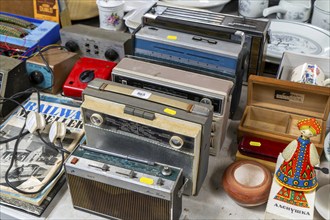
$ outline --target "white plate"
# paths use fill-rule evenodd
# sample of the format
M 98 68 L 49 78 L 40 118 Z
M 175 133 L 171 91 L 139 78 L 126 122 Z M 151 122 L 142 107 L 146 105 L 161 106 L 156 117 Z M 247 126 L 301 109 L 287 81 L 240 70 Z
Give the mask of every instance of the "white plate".
M 324 143 L 324 150 L 325 156 L 328 161 L 330 161 L 330 133 L 329 131 L 325 138 Z
M 322 56 L 330 56 L 330 32 L 309 24 L 294 22 L 290 21 L 276 20 L 271 20 L 270 28 L 270 33 L 271 43 L 269 44 L 267 49 L 266 60 L 270 62 L 276 63 L 280 63 L 282 57 L 283 51 L 290 51 L 300 53 L 317 55 Z
M 316 193 L 315 204 L 315 208 L 324 219 L 330 219 L 330 183 L 319 188 Z
M 175 0 L 161 0 L 161 1 L 175 5 L 180 6 L 198 8 L 208 9 L 210 10 L 220 12 L 224 6 L 226 4 L 232 0 L 179 0 L 181 1 Z
M 124 0 L 125 3 L 124 10 L 126 12 L 133 10 L 135 10 L 142 7 L 146 7 L 147 4 L 149 6 L 147 7 L 152 7 L 150 6 L 156 2 L 158 1 L 156 0 Z

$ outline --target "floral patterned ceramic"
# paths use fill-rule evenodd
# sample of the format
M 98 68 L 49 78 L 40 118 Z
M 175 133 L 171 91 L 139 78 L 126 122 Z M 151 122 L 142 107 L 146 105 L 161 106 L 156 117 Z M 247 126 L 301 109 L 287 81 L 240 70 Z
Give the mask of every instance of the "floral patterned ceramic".
M 314 25 L 329 31 L 330 29 L 330 1 L 328 0 L 316 0 L 314 4 L 314 9 L 311 23 Z
M 290 21 L 272 20 L 269 28 L 270 30 L 270 42 L 268 45 L 266 59 L 269 62 L 276 63 L 280 63 L 282 57 L 283 51 L 288 51 L 306 54 L 316 55 L 323 56 L 330 56 L 330 32 L 314 26 L 308 24 Z
M 263 10 L 268 7 L 269 1 L 270 0 L 239 0 L 238 7 L 239 14 L 245 17 L 254 18 L 262 17 Z
M 96 2 L 98 6 L 99 12 L 100 24 L 100 28 L 116 31 L 122 31 L 124 27 L 123 19 L 124 13 L 124 1 L 118 0 L 97 0 Z
M 263 16 L 265 17 L 271 14 L 276 13 L 277 13 L 277 17 L 278 19 L 291 20 L 299 22 L 307 22 L 310 17 L 311 9 L 312 9 L 311 0 L 281 0 L 278 6 L 274 6 L 269 8 L 266 8 L 263 12 Z

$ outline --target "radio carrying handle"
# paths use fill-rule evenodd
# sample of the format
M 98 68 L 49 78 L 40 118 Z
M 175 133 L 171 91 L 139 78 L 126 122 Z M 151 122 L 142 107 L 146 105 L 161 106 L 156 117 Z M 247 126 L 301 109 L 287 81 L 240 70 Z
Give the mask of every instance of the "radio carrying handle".
M 233 34 L 240 37 L 241 39 L 241 47 L 243 47 L 245 43 L 245 33 L 242 31 L 237 31 Z
M 181 198 L 183 193 L 187 186 L 187 184 L 189 180 L 188 178 L 185 178 L 184 182 L 182 186 L 178 192 L 178 197 Z
M 111 84 L 103 83 L 98 89 L 102 91 L 107 91 L 135 97 L 143 99 L 147 99 L 152 102 L 159 103 L 176 108 L 182 110 L 193 113 L 201 115 L 208 115 L 209 111 L 207 108 L 201 105 L 191 104 L 179 101 L 174 99 L 156 95 L 152 93 L 151 94 L 148 98 L 143 98 L 132 94 L 134 90 L 120 86 L 113 85 Z M 92 81 L 89 85 L 93 83 Z M 150 93 L 150 91 L 147 92 Z M 140 90 L 143 91 L 145 90 Z

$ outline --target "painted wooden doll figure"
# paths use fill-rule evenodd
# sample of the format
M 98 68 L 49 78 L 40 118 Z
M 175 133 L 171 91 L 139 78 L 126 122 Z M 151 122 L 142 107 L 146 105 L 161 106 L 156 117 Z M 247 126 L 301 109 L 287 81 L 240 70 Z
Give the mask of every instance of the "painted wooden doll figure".
M 314 166 L 320 163 L 318 153 L 313 143 L 311 143 L 310 138 L 321 133 L 321 128 L 318 122 L 314 118 L 310 118 L 299 121 L 297 125 L 302 135 L 297 140 L 293 140 L 284 150 L 282 154 L 284 161 L 276 172 L 276 180 L 282 187 L 275 197 L 275 199 L 294 205 L 302 207 L 309 207 L 304 192 L 308 192 L 314 190 L 318 185 L 314 168 Z

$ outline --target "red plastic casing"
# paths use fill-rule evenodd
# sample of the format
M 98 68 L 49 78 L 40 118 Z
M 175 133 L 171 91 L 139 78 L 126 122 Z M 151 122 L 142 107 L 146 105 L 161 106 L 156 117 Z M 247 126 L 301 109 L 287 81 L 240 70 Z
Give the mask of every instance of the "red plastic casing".
M 65 96 L 72 97 L 76 97 L 81 98 L 82 96 L 82 91 L 86 88 L 88 83 L 82 82 L 80 79 L 80 74 L 87 70 L 93 70 L 94 72 L 94 78 L 98 78 L 102 79 L 111 80 L 111 74 L 112 70 L 116 65 L 116 63 L 92 58 L 82 57 L 76 63 L 70 73 L 63 86 L 63 92 Z

